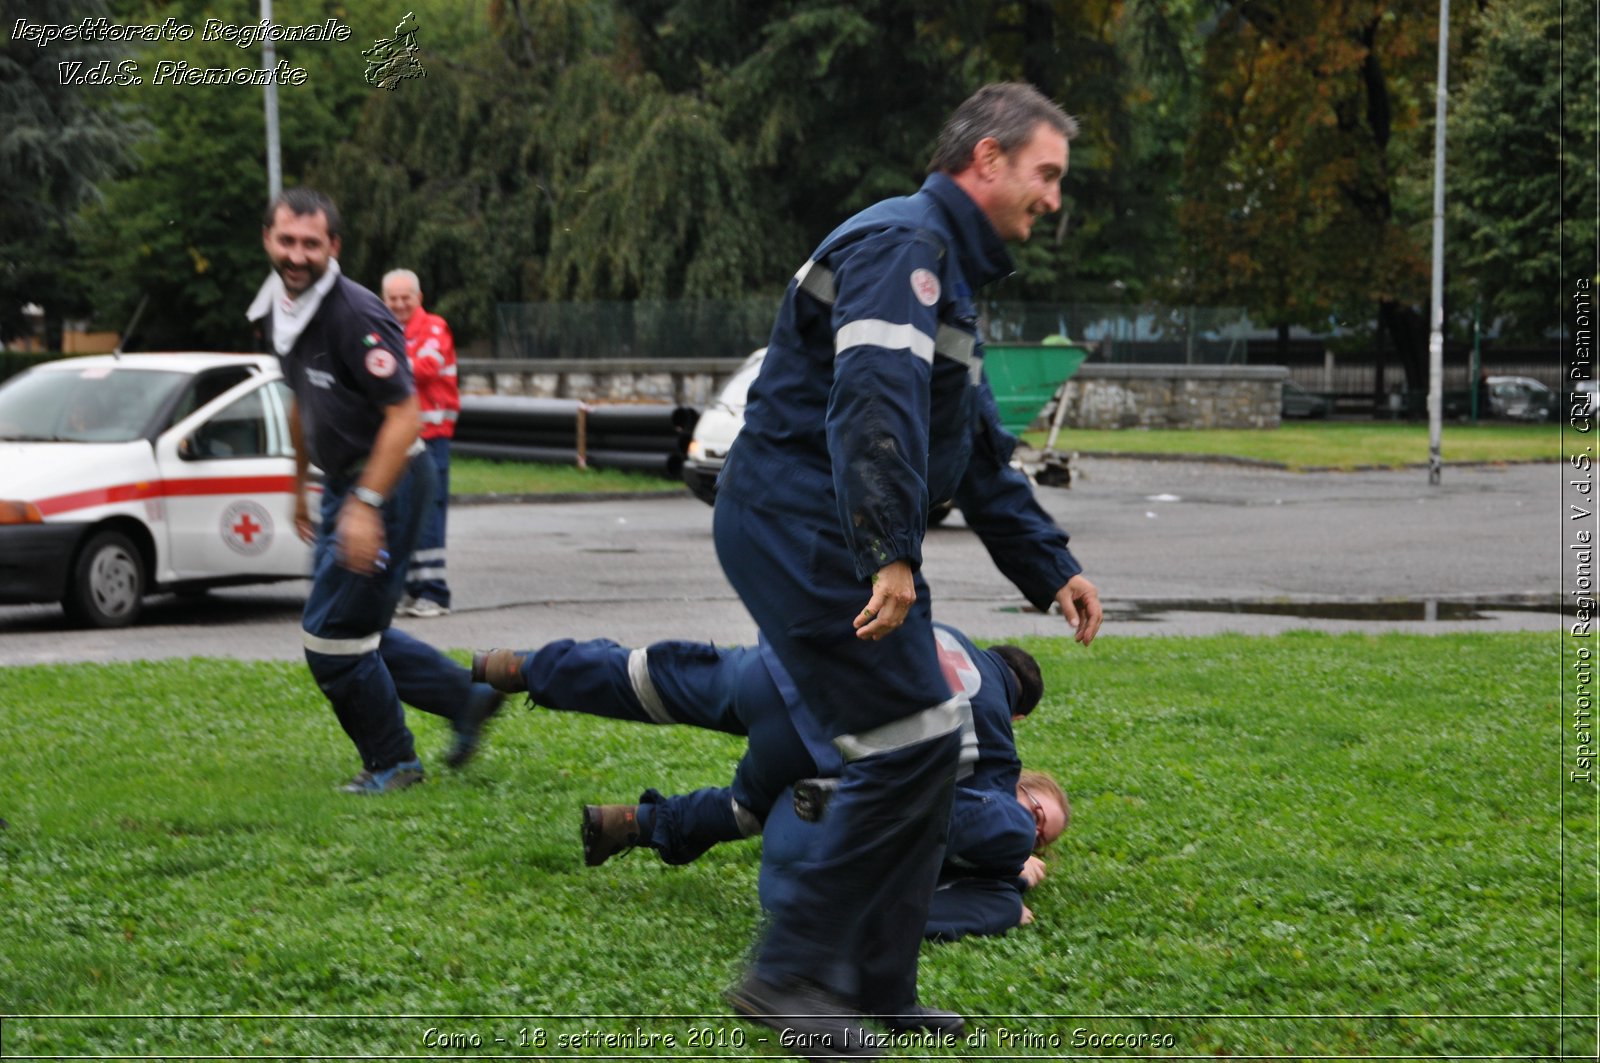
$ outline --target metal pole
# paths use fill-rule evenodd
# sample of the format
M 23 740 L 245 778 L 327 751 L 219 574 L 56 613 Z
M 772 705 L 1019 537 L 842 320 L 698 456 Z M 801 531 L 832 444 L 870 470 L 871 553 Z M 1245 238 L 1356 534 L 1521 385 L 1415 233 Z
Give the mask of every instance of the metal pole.
M 1447 98 L 1447 71 L 1449 16 L 1449 0 L 1440 0 L 1438 64 L 1436 83 L 1436 124 L 1434 180 L 1434 213 L 1432 261 L 1431 326 L 1429 349 L 1429 484 L 1438 485 L 1441 479 L 1443 312 L 1445 142 Z
M 266 146 L 269 193 L 269 202 L 277 197 L 282 189 L 278 112 L 277 87 L 272 75 L 264 86 L 265 104 Z M 272 72 L 276 66 L 275 46 L 269 35 L 263 35 L 263 69 Z M 271 0 L 259 0 L 262 21 L 270 26 L 273 17 Z
M 1477 424 L 1481 415 L 1487 411 L 1480 411 L 1479 378 L 1481 371 L 1481 296 L 1474 302 L 1473 339 L 1469 376 L 1471 423 Z

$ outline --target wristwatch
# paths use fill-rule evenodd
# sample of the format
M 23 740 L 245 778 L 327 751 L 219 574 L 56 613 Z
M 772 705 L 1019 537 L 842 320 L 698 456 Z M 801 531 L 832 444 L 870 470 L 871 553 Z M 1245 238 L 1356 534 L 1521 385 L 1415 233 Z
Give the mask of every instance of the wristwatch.
M 385 499 L 383 495 L 369 487 L 358 485 L 352 489 L 352 495 L 359 501 L 375 509 L 381 510 L 385 503 Z

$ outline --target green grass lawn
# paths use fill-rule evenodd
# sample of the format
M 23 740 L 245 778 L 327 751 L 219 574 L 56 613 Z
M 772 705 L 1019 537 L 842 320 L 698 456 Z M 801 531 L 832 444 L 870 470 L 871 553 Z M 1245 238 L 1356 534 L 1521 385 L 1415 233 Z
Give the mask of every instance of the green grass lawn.
M 1364 422 L 1289 422 L 1277 429 L 1151 430 L 1081 430 L 1064 428 L 1057 442 L 1058 450 L 1141 455 L 1208 455 L 1278 463 L 1294 468 L 1345 468 L 1426 464 L 1429 459 L 1429 432 L 1427 424 Z M 1563 449 L 1560 424 L 1448 424 L 1441 429 L 1441 456 L 1445 462 L 1480 462 L 1558 460 Z M 1042 447 L 1048 432 L 1028 432 L 1025 441 Z M 1577 434 L 1569 431 L 1568 450 Z
M 757 843 L 725 846 L 686 868 L 668 868 L 641 852 L 585 869 L 577 841 L 580 804 L 633 799 L 643 788 L 724 784 L 741 745 L 725 736 L 507 709 L 477 764 L 387 799 L 357 799 L 334 791 L 355 769 L 353 753 L 301 664 L 196 660 L 147 664 L 13 667 L 0 676 L 0 817 L 0 1013 L 58 1017 L 3 1020 L 4 1055 L 537 1058 L 778 1057 L 720 1001 L 757 929 Z M 1559 640 L 1554 634 L 1103 639 L 1087 652 L 1058 638 L 1030 642 L 1046 672 L 1046 702 L 1018 731 L 1024 761 L 1062 776 L 1074 803 L 1074 824 L 1049 857 L 1050 876 L 1028 899 L 1039 921 L 1004 936 L 923 949 L 923 999 L 967 1014 L 973 1045 L 896 1056 L 1057 1059 L 1079 1056 L 1593 1056 L 1594 1023 L 1559 1016 L 1592 1009 L 1596 984 L 1593 789 L 1564 792 Z M 673 1035 L 676 1046 L 619 1056 L 615 1047 L 562 1048 L 585 1033 Z M 441 721 L 412 714 L 423 756 L 435 765 L 449 738 Z M 458 1039 L 451 1048 L 430 1047 L 429 1028 Z
M 570 494 L 624 492 L 650 492 L 681 493 L 687 489 L 681 480 L 638 472 L 612 469 L 580 469 L 575 466 L 520 462 L 498 462 L 479 458 L 453 457 L 450 464 L 451 495 L 528 494 Z
M 1365 422 L 1289 423 L 1276 430 L 1161 430 L 1083 431 L 1064 428 L 1057 447 L 1070 451 L 1143 455 L 1204 455 L 1279 463 L 1294 468 L 1341 468 L 1401 466 L 1428 462 L 1428 432 L 1427 425 Z M 451 467 L 452 495 L 572 494 L 618 492 L 684 492 L 682 481 L 655 475 L 611 469 L 579 469 L 573 466 L 454 458 Z M 1441 449 L 1445 462 L 1555 461 L 1563 450 L 1560 425 L 1481 424 L 1476 426 L 1449 424 L 1442 430 Z M 1591 441 L 1569 431 L 1566 448 L 1569 453 Z M 1047 432 L 1029 432 L 1026 441 L 1042 447 Z

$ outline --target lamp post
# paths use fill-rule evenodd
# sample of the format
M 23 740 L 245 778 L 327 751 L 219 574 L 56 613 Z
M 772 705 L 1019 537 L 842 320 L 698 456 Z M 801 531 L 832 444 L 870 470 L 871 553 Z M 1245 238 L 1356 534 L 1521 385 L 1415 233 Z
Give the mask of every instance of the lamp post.
M 1429 484 L 1440 484 L 1442 467 L 1441 446 L 1443 400 L 1442 393 L 1443 319 L 1445 138 L 1446 131 L 1449 0 L 1440 0 L 1440 11 L 1436 92 L 1436 128 L 1435 139 L 1431 308 L 1430 317 L 1428 414 L 1429 418 Z
M 269 71 L 269 76 L 264 80 L 266 141 L 266 147 L 269 193 L 269 202 L 282 191 L 282 181 L 278 122 L 277 88 L 275 78 L 271 73 L 276 67 L 275 47 L 269 31 L 263 34 L 263 69 Z M 272 16 L 272 0 L 259 0 L 262 22 L 270 27 Z

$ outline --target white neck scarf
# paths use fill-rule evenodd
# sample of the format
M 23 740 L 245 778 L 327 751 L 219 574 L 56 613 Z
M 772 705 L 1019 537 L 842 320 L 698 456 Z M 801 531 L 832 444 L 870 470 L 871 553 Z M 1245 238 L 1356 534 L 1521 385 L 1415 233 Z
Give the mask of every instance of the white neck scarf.
M 276 269 L 270 273 L 246 312 L 247 319 L 253 321 L 262 319 L 270 312 L 272 316 L 272 331 L 274 348 L 281 357 L 288 353 L 318 309 L 323 299 L 336 283 L 341 271 L 337 259 L 330 258 L 325 272 L 315 285 L 297 297 L 289 296 Z

